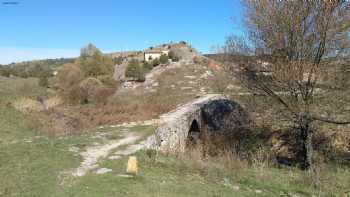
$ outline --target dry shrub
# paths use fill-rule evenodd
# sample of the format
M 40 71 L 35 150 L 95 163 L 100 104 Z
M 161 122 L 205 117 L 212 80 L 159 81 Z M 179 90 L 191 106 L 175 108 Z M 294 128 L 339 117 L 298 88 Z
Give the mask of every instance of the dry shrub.
M 73 104 L 80 104 L 87 96 L 85 94 L 78 85 L 75 85 L 63 92 L 63 96 L 64 96 L 66 102 Z
M 265 169 L 271 166 L 271 161 L 275 161 L 274 160 L 272 157 L 271 152 L 268 151 L 262 148 L 259 149 L 259 150 L 255 152 L 250 154 L 250 158 L 249 159 L 253 168 L 254 168 L 260 172 L 263 173 Z
M 60 105 L 63 104 L 63 99 L 61 97 L 57 96 L 50 98 L 44 101 L 44 105 L 46 110 L 48 110 L 55 107 Z
M 98 103 L 103 103 L 105 104 L 110 96 L 114 94 L 115 92 L 115 88 L 103 86 L 101 86 L 94 89 L 94 93 L 93 98 L 94 96 L 94 101 Z
M 44 109 L 44 105 L 38 101 L 32 100 L 34 99 L 26 98 L 21 98 L 12 103 L 12 106 L 17 110 L 23 113 L 37 112 L 45 110 Z
M 65 97 L 70 103 L 75 104 L 99 103 L 103 102 L 105 104 L 109 96 L 113 95 L 116 89 L 115 87 L 110 87 L 106 86 L 99 80 L 95 78 L 91 77 L 90 77 L 83 80 L 78 84 L 75 85 L 64 91 L 64 95 Z
M 64 91 L 71 89 L 71 87 L 72 87 L 78 84 L 84 78 L 84 74 L 83 72 L 78 65 L 72 64 L 64 64 L 59 70 L 57 76 L 58 87 Z
M 111 87 L 116 87 L 118 86 L 118 82 L 112 77 L 114 76 L 108 75 L 100 75 L 102 76 L 98 76 L 97 79 L 101 81 L 105 86 L 109 87 L 113 88 Z
M 331 146 L 335 151 L 340 152 L 349 152 L 350 154 L 350 135 L 346 133 L 336 133 L 332 136 L 331 137 Z
M 104 85 L 101 81 L 95 78 L 90 77 L 82 81 L 79 85 L 80 98 L 79 99 L 81 103 L 106 103 L 109 96 L 113 95 L 115 91 L 115 87 L 108 87 Z
M 88 78 L 87 78 L 80 82 L 79 85 L 82 89 L 86 89 L 87 91 L 92 90 L 96 87 L 98 86 L 102 86 L 102 82 L 96 78 L 90 77 Z
M 36 119 L 40 120 L 42 126 L 40 129 L 41 132 L 47 135 L 52 136 L 56 136 L 70 134 L 79 133 L 82 129 L 87 127 L 89 126 L 88 122 L 84 123 L 80 120 L 76 118 L 77 117 L 64 109 L 58 108 L 52 108 L 41 113 L 39 113 L 32 114 Z
M 203 176 L 210 177 L 212 180 L 219 179 L 221 180 L 223 176 L 233 175 L 237 174 L 242 170 L 248 168 L 248 162 L 235 153 L 234 151 L 228 150 L 221 151 L 220 155 L 212 156 L 208 156 L 203 155 L 203 151 L 200 147 L 195 149 L 190 149 L 185 153 L 181 153 L 177 156 L 182 165 L 178 169 L 183 171 L 187 170 L 193 173 L 197 173 Z
M 211 61 L 210 59 L 203 56 L 195 56 L 193 59 L 193 60 L 195 64 L 199 64 L 205 66 L 210 66 L 208 65 L 212 62 Z
M 32 96 L 39 92 L 38 82 L 35 80 L 17 80 L 13 82 L 15 86 L 15 88 L 14 92 L 15 92 L 17 96 L 21 96 L 26 97 Z

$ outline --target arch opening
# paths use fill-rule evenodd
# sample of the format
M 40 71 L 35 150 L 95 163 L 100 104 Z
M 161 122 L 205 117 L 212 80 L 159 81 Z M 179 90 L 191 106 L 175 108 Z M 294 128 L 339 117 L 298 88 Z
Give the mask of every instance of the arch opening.
M 190 128 L 188 132 L 187 141 L 187 147 L 193 147 L 197 144 L 200 137 L 200 128 L 198 123 L 197 120 L 193 120 L 191 124 Z

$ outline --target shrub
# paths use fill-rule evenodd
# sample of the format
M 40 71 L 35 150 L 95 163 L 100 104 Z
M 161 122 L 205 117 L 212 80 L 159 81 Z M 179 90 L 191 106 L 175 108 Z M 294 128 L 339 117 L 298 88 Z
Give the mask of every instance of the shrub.
M 48 83 L 49 85 L 48 81 L 48 77 L 44 76 L 43 76 L 39 78 L 39 86 L 44 87 L 48 87 Z
M 13 102 L 12 105 L 15 109 L 23 113 L 27 113 L 34 112 L 42 111 L 44 110 L 44 106 L 40 102 L 29 98 L 23 97 Z
M 97 89 L 103 86 L 102 82 L 99 80 L 95 78 L 90 77 L 85 79 L 79 84 L 80 91 L 79 89 L 80 94 L 80 98 L 79 99 L 82 104 L 90 103 L 92 102 L 96 102 L 96 93 Z
M 118 57 L 113 58 L 113 63 L 119 65 L 123 63 L 124 59 L 124 58 L 120 56 Z
M 90 77 L 85 79 L 78 84 L 75 85 L 64 91 L 64 95 L 65 97 L 70 103 L 75 104 L 79 103 L 80 104 L 85 104 L 97 102 L 101 100 L 101 99 L 97 97 L 102 96 L 106 97 L 105 96 L 107 95 L 99 95 L 100 89 L 101 88 L 106 86 L 103 86 L 102 82 L 95 78 Z
M 107 102 L 109 97 L 115 93 L 115 88 L 108 87 L 104 86 L 99 86 L 94 89 L 93 96 L 93 101 L 99 103 L 105 103 Z
M 141 82 L 145 81 L 145 76 L 146 72 L 145 70 L 138 60 L 132 59 L 129 63 L 126 69 L 125 76 L 128 77 L 129 77 Z
M 169 57 L 167 55 L 163 54 L 162 54 L 159 59 L 159 61 L 161 64 L 165 64 L 168 63 L 169 59 Z
M 82 89 L 78 86 L 80 85 L 77 85 L 73 86 L 63 92 L 64 94 L 65 100 L 73 104 L 77 104 L 87 103 L 87 97 L 86 92 L 82 91 Z
M 79 65 L 84 72 L 86 76 L 95 77 L 99 75 L 105 75 L 110 74 L 113 72 L 114 66 L 113 60 L 112 58 L 108 56 L 104 56 L 101 52 L 97 51 L 91 56 L 82 56 L 77 60 L 76 64 Z
M 90 57 L 94 55 L 96 53 L 100 53 L 100 51 L 97 47 L 90 43 L 89 44 L 81 49 L 80 56 L 83 57 L 87 57 L 91 56 Z
M 5 67 L 1 68 L 0 66 L 0 75 L 4 77 L 10 77 L 11 73 L 9 68 L 3 68 Z
M 118 85 L 116 80 L 112 77 L 114 76 L 108 75 L 101 75 L 96 78 L 101 81 L 105 86 L 112 87 L 116 87 Z
M 149 71 L 153 69 L 153 65 L 148 62 L 144 62 L 143 65 L 143 67 L 145 71 Z
M 76 85 L 81 82 L 84 78 L 84 74 L 78 65 L 73 64 L 69 63 L 64 65 L 59 69 L 56 78 L 57 76 L 57 86 L 61 89 L 65 91 Z
M 93 103 L 97 103 L 106 102 L 109 96 L 113 95 L 115 91 L 115 88 L 106 86 L 99 80 L 95 78 L 90 77 L 85 79 L 80 83 L 80 84 L 70 91 L 70 96 L 72 101 L 78 102 L 82 104 Z
M 52 73 L 51 67 L 50 69 L 47 65 L 42 65 L 38 64 L 40 65 L 29 65 L 28 68 L 25 68 L 26 73 L 28 77 L 47 78 L 50 77 Z
M 159 59 L 157 58 L 152 61 L 152 66 L 155 67 L 159 65 L 160 63 Z
M 176 55 L 174 51 L 170 51 L 168 55 L 169 59 L 170 59 L 174 62 L 178 62 L 179 61 L 179 57 L 177 56 Z

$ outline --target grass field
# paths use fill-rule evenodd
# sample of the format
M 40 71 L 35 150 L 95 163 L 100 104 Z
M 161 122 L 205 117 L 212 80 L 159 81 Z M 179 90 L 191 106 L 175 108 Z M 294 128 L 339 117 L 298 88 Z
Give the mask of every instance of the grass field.
M 201 196 L 205 197 L 238 196 L 300 196 L 332 196 L 346 197 L 350 196 L 350 170 L 349 166 L 319 163 L 312 171 L 304 172 L 294 168 L 280 167 L 269 165 L 258 156 L 248 161 L 237 158 L 222 157 L 203 160 L 195 154 L 175 155 L 157 155 L 151 154 L 147 151 L 136 152 L 139 162 L 140 173 L 136 177 L 128 178 L 124 177 L 126 169 L 127 156 L 117 160 L 101 159 L 98 163 L 99 168 L 107 168 L 113 171 L 106 174 L 99 175 L 92 171 L 82 177 L 72 177 L 71 172 L 79 166 L 83 159 L 79 153 L 96 144 L 101 144 L 120 139 L 122 131 L 136 132 L 141 134 L 145 137 L 153 133 L 153 128 L 145 126 L 135 126 L 130 128 L 116 127 L 106 127 L 86 130 L 72 134 L 57 136 L 46 135 L 40 132 L 40 123 L 29 114 L 23 114 L 6 103 L 23 96 L 34 98 L 45 95 L 45 90 L 37 86 L 36 79 L 0 79 L 0 196 L 9 197 L 15 196 L 32 197 L 69 197 L 73 196 L 100 197 L 108 196 L 143 197 Z M 73 147 L 79 151 L 72 151 Z M 117 147 L 121 149 L 125 147 Z
M 112 169 L 112 172 L 102 175 L 89 173 L 83 177 L 71 177 L 68 172 L 80 165 L 81 158 L 77 153 L 69 151 L 71 147 L 77 147 L 82 150 L 96 143 L 104 143 L 103 139 L 93 137 L 98 133 L 105 133 L 106 139 L 118 139 L 118 133 L 121 128 L 113 128 L 95 129 L 78 135 L 50 138 L 38 135 L 34 128 L 28 127 L 29 117 L 21 114 L 10 108 L 0 108 L 1 124 L 0 133 L 1 137 L 0 150 L 0 196 L 43 196 L 47 197 L 56 196 L 85 196 L 89 197 L 102 196 L 182 196 L 310 196 L 349 196 L 350 182 L 350 169 L 343 167 L 324 166 L 313 173 L 303 172 L 293 168 L 277 168 L 260 165 L 253 165 L 247 164 L 241 165 L 232 163 L 231 167 L 225 167 L 220 160 L 203 161 L 181 155 L 175 156 L 160 155 L 155 158 L 149 157 L 147 152 L 142 151 L 137 153 L 140 169 L 140 174 L 133 178 L 126 178 L 118 176 L 125 174 L 127 158 L 116 160 L 102 160 L 98 163 L 100 167 Z M 152 129 L 147 127 L 133 127 L 129 131 L 151 133 Z

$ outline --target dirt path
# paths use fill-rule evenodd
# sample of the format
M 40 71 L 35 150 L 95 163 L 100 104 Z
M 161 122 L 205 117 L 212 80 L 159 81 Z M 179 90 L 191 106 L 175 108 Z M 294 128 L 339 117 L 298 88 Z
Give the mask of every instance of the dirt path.
M 81 164 L 77 169 L 73 171 L 73 176 L 78 177 L 84 176 L 86 173 L 94 169 L 98 168 L 98 164 L 97 164 L 99 160 L 108 157 L 112 150 L 117 148 L 121 146 L 133 144 L 138 141 L 142 137 L 134 133 L 131 132 L 124 135 L 122 139 L 114 141 L 112 141 L 107 144 L 91 147 L 89 148 L 84 152 L 80 154 L 83 158 L 83 162 Z M 139 146 L 131 146 L 126 148 L 132 149 L 129 152 L 133 153 L 141 149 L 140 148 Z M 133 150 L 132 147 L 136 147 Z

